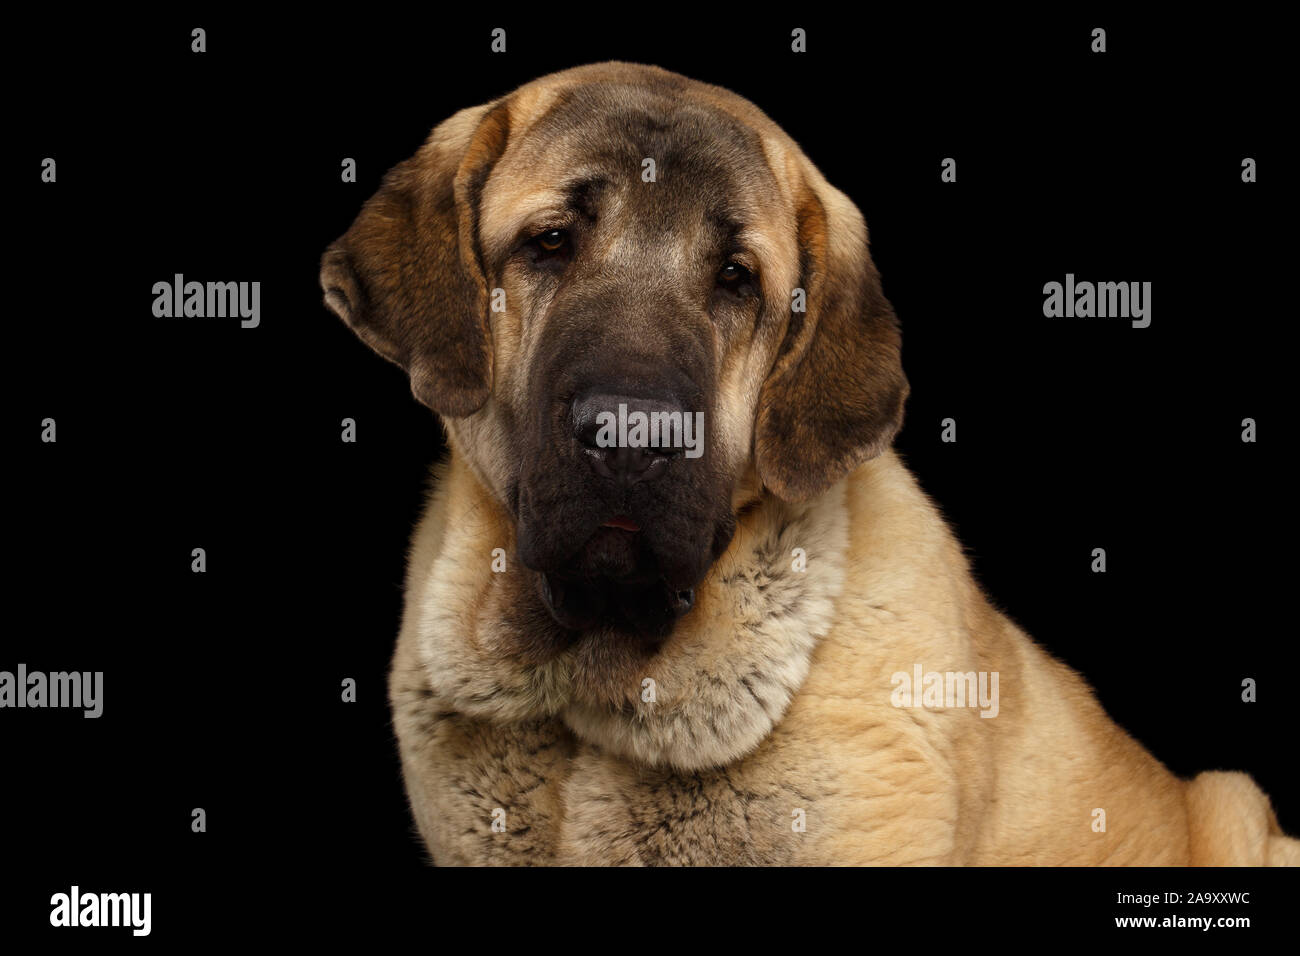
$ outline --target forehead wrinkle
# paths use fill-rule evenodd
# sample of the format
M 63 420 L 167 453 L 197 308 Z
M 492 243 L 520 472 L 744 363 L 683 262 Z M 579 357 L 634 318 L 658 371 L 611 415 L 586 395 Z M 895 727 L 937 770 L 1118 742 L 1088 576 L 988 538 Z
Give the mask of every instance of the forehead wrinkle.
M 501 255 L 531 218 L 547 213 L 560 214 L 568 207 L 567 187 L 583 179 L 600 177 L 602 169 L 593 165 L 574 141 L 573 132 L 554 129 L 553 118 L 572 87 L 535 81 L 516 92 L 510 106 L 511 133 L 504 153 L 489 174 L 480 198 L 479 219 L 480 242 L 488 258 Z
M 481 239 L 487 260 L 495 260 L 507 252 L 525 225 L 530 221 L 558 217 L 564 211 L 562 196 L 552 189 L 539 189 L 519 195 L 512 203 L 493 206 L 483 211 L 481 221 Z
M 512 155 L 508 153 L 498 163 L 486 183 L 480 202 L 480 238 L 486 257 L 491 259 L 504 253 L 527 223 L 547 217 L 557 218 L 570 214 L 573 208 L 572 188 L 577 184 L 600 175 L 598 170 L 577 169 L 557 159 L 548 164 L 531 153 Z
M 521 153 L 528 152 L 528 134 L 542 118 L 549 113 L 565 87 L 543 78 L 520 87 L 508 98 L 507 109 L 510 130 L 505 151 L 489 175 L 480 198 L 480 239 L 486 252 L 489 246 L 498 246 L 504 232 L 520 227 L 528 216 L 536 213 L 541 205 L 553 199 L 546 188 L 548 181 L 546 177 L 521 175 L 522 169 L 517 168 Z

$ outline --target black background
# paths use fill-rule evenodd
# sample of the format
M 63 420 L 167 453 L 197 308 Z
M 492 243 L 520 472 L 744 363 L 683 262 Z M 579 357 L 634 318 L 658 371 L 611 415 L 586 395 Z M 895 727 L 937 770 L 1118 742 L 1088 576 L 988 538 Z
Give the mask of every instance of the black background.
M 105 671 L 104 717 L 25 709 L 0 712 L 6 855 L 27 873 L 4 921 L 17 929 L 48 925 L 48 896 L 76 882 L 91 890 L 153 889 L 155 936 L 214 921 L 194 887 L 241 886 L 260 901 L 374 892 L 375 881 L 430 881 L 405 806 L 384 684 L 399 618 L 405 547 L 442 441 L 434 415 L 413 401 L 403 374 L 367 350 L 319 301 L 318 256 L 346 228 L 387 169 L 412 154 L 437 122 L 557 68 L 610 58 L 649 62 L 731 88 L 760 105 L 863 210 L 887 293 L 901 318 L 912 394 L 897 447 L 957 530 L 989 595 L 1038 641 L 1087 676 L 1109 713 L 1176 773 L 1244 769 L 1270 794 L 1285 829 L 1300 834 L 1300 784 L 1295 775 L 1293 521 L 1290 406 L 1293 240 L 1278 241 L 1291 216 L 1279 137 L 1294 120 L 1279 86 L 1281 31 L 1265 19 L 1147 23 L 1100 11 L 1078 17 L 929 14 L 916 20 L 697 8 L 686 13 L 608 8 L 596 17 L 568 7 L 525 15 L 311 16 L 298 23 L 201 11 L 140 21 L 57 16 L 15 22 L 9 40 L 6 176 L 11 197 L 4 430 L 11 458 L 9 605 L 0 669 Z M 188 279 L 262 282 L 262 326 L 243 330 L 237 320 L 154 319 L 151 286 L 180 272 Z M 1044 319 L 1042 285 L 1070 273 L 1087 280 L 1152 282 L 1152 323 Z M 1105 922 L 1106 891 L 1062 900 L 1073 918 Z M 789 52 L 791 27 L 808 29 L 808 54 Z M 1108 28 L 1108 53 L 1089 52 L 1091 27 Z M 494 26 L 508 29 L 508 53 L 489 52 Z M 957 158 L 958 183 L 940 183 L 939 162 Z M 358 443 L 339 441 L 341 418 L 357 419 Z M 940 443 L 940 420 L 957 419 L 958 443 Z M 1244 156 L 1259 161 L 1259 183 L 1241 183 Z M 207 809 L 208 833 L 190 832 L 191 808 Z M 1259 421 L 1259 442 L 1240 442 L 1242 418 Z M 1259 681 L 1258 703 L 1240 702 L 1242 678 Z M 190 52 L 192 27 L 206 28 L 208 53 Z M 58 444 L 40 443 L 44 417 L 57 419 Z M 193 547 L 207 549 L 207 574 L 189 571 Z M 358 183 L 340 182 L 342 158 L 357 159 Z M 1090 572 L 1092 548 L 1107 549 L 1108 573 Z M 58 161 L 57 184 L 39 181 L 44 156 Z M 343 678 L 358 680 L 358 703 L 339 701 Z

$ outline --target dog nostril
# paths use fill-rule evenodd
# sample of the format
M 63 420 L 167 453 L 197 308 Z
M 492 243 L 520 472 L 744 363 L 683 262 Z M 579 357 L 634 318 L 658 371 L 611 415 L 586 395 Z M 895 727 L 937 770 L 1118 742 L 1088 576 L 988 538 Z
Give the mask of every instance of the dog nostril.
M 657 478 L 667 470 L 668 460 L 682 453 L 675 440 L 680 437 L 684 412 L 679 404 L 673 401 L 611 393 L 598 392 L 579 396 L 572 403 L 571 414 L 574 437 L 583 447 L 594 470 L 602 476 L 625 481 L 636 482 Z
M 602 427 L 602 423 L 599 419 L 599 411 L 594 409 L 588 409 L 575 405 L 574 412 L 575 435 L 582 445 L 590 449 L 597 449 L 602 447 L 600 443 Z

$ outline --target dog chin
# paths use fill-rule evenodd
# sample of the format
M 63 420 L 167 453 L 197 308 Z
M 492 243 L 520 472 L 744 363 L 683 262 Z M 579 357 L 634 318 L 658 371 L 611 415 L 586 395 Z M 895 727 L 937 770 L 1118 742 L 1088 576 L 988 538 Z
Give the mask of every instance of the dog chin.
M 538 573 L 538 592 L 550 615 L 564 628 L 575 631 L 606 631 L 627 636 L 653 647 L 670 633 L 678 619 L 689 612 L 694 602 L 694 589 L 674 586 L 664 576 L 642 534 L 607 525 L 598 529 L 566 564 L 562 571 Z
M 557 623 L 565 629 L 582 632 L 605 631 L 627 636 L 652 649 L 671 633 L 677 621 L 692 609 L 694 602 L 694 589 L 672 589 L 662 577 L 635 576 L 627 578 L 576 578 L 539 572 L 537 576 L 538 592 L 544 605 Z
M 673 631 L 677 621 L 690 612 L 695 602 L 695 587 L 728 542 L 734 529 L 734 516 L 718 523 L 703 553 L 694 550 L 659 524 L 643 527 L 631 516 L 620 515 L 607 519 L 562 560 L 534 560 L 546 551 L 521 547 L 520 556 L 526 566 L 534 571 L 536 592 L 552 618 L 566 631 L 604 634 L 613 640 L 626 639 L 652 650 Z M 530 544 L 538 540 L 535 534 L 527 533 L 520 536 Z M 554 538 L 546 542 L 554 555 L 559 549 Z

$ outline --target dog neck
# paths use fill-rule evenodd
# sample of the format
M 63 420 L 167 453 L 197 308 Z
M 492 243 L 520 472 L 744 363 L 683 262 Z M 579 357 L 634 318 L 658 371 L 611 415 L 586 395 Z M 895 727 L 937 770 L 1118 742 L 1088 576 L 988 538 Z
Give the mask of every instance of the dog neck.
M 695 606 L 653 651 L 608 632 L 561 633 L 536 593 L 535 575 L 515 560 L 514 525 L 508 513 L 454 452 L 413 541 L 403 630 L 412 629 L 430 687 L 440 706 L 496 722 L 555 717 L 581 738 L 635 762 L 688 771 L 727 764 L 756 748 L 778 723 L 805 678 L 818 640 L 829 630 L 844 580 L 848 541 L 845 481 L 804 504 L 786 504 L 770 494 L 742 495 L 734 539 L 697 588 Z

